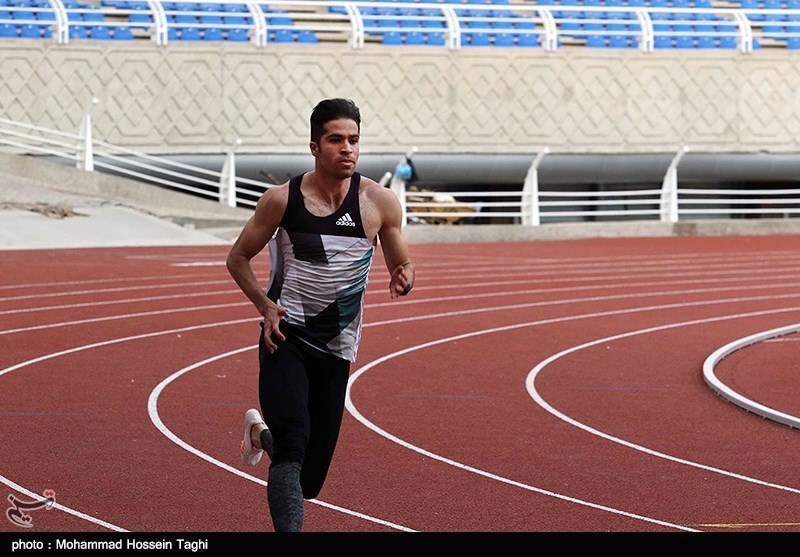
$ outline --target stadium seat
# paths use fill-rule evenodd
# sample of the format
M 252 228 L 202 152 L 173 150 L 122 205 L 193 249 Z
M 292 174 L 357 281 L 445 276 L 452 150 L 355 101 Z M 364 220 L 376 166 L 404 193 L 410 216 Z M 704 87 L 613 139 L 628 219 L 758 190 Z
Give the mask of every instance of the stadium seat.
M 85 27 L 83 26 L 74 25 L 69 27 L 69 37 L 72 39 L 84 39 L 89 38 Z
M 608 45 L 611 48 L 629 48 L 629 42 L 627 37 L 620 35 L 616 35 L 609 38 Z
M 491 46 L 491 40 L 489 34 L 485 33 L 463 33 L 462 36 L 462 45 L 464 45 L 464 41 L 465 35 L 469 35 L 468 42 L 469 46 Z
M 89 22 L 101 22 L 105 21 L 105 17 L 103 13 L 99 8 L 92 6 L 85 6 L 86 8 L 90 8 L 90 11 L 85 12 L 83 15 L 83 20 Z
M 219 25 L 223 23 L 222 16 L 211 13 L 205 13 L 200 16 L 199 20 L 201 24 L 210 26 Z M 204 8 L 204 12 L 210 12 L 211 10 Z
M 90 38 L 96 40 L 111 40 L 111 34 L 109 28 L 106 26 L 95 26 L 90 29 Z
M 518 34 L 517 41 L 517 45 L 523 47 L 539 47 L 539 41 L 538 34 L 530 32 L 528 33 L 522 33 Z
M 712 48 L 716 48 L 716 44 L 714 38 L 710 36 L 702 36 L 697 39 L 697 48 L 706 49 Z
M 387 32 L 383 34 L 382 43 L 386 45 L 403 45 L 402 37 L 399 33 L 395 32 Z
M 592 48 L 605 47 L 607 46 L 606 42 L 605 37 L 598 35 L 592 35 L 586 38 L 586 46 Z
M 202 37 L 204 41 L 220 41 L 224 40 L 224 37 L 222 29 L 217 27 L 209 27 L 204 30 Z
M 500 46 L 511 47 L 516 46 L 516 42 L 514 36 L 509 33 L 498 33 L 494 35 L 494 46 Z
M 447 43 L 444 34 L 445 33 L 437 33 L 433 32 L 435 33 L 430 33 L 426 34 L 426 44 L 434 46 L 443 46 Z
M 114 40 L 132 40 L 135 38 L 131 28 L 127 27 L 116 27 L 113 31 L 112 36 Z
M 179 36 L 181 41 L 201 41 L 201 36 L 200 29 L 195 27 L 186 27 L 181 30 Z
M 302 43 L 306 43 L 311 44 L 320 42 L 319 40 L 314 32 L 309 30 L 302 30 L 298 33 L 297 42 Z
M 294 36 L 292 32 L 286 29 L 280 29 L 275 32 L 275 42 L 282 43 L 294 42 Z
M 19 36 L 25 39 L 42 39 L 42 31 L 38 25 L 33 25 L 29 23 L 21 26 L 19 32 Z
M 242 42 L 246 42 L 250 39 L 247 34 L 247 30 L 243 28 L 234 28 L 228 30 L 227 37 L 227 41 Z
M 223 24 L 228 25 L 249 25 L 250 18 L 240 15 L 233 16 L 223 16 Z
M 673 42 L 672 37 L 668 36 L 656 36 L 654 39 L 654 48 L 673 48 Z
M 800 50 L 800 37 L 790 37 L 787 41 L 786 47 L 787 49 L 796 50 Z
M 425 38 L 423 34 L 419 32 L 411 32 L 406 35 L 405 44 L 410 45 L 425 45 Z
M 7 23 L 0 25 L 0 38 L 14 38 L 18 37 L 17 30 L 15 25 Z

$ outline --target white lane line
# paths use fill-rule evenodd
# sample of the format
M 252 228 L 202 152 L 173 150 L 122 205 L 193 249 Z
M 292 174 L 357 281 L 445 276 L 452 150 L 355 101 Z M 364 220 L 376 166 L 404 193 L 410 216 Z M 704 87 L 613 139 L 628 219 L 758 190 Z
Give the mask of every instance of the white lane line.
M 696 294 L 737 290 L 752 290 L 784 288 L 796 286 L 800 286 L 800 282 L 795 283 L 775 282 L 776 283 L 751 285 L 650 292 L 540 301 L 506 306 L 498 306 L 485 311 L 493 311 L 586 302 L 685 294 Z M 469 299 L 503 297 L 519 295 L 597 290 L 611 290 L 621 288 L 664 286 L 670 286 L 686 283 L 708 282 L 703 280 L 698 280 L 650 282 L 618 284 L 604 284 L 585 286 L 496 292 L 404 300 L 403 305 L 426 304 Z M 4 330 L 0 330 L 1 335 L 74 325 L 94 323 L 119 319 L 195 311 L 199 309 L 216 309 L 220 308 L 246 306 L 250 302 L 234 302 L 236 303 L 188 307 L 116 315 L 63 322 L 51 322 L 43 324 Z M 124 301 L 145 301 L 171 299 L 214 294 L 238 294 L 240 290 L 231 290 L 212 293 L 200 293 L 133 299 Z M 62 309 L 83 306 L 120 303 L 123 301 L 77 304 L 66 306 L 57 306 L 43 309 Z M 397 307 L 397 301 L 366 304 L 366 308 Z M 795 275 L 769 277 L 771 281 L 783 278 L 795 278 Z M 27 311 L 20 309 L 1 313 L 15 313 Z M 720 279 L 715 282 L 735 281 L 739 279 Z
M 489 273 L 469 273 L 469 278 L 494 278 L 504 276 L 516 276 L 522 274 L 530 279 L 537 277 L 547 277 L 556 274 L 577 274 L 584 278 L 586 274 L 595 275 L 610 274 L 605 278 L 616 278 L 630 276 L 637 278 L 637 274 L 627 275 L 621 273 L 619 264 L 613 265 L 599 265 L 571 267 L 569 263 L 553 264 L 552 270 L 539 265 L 516 265 L 504 267 L 493 267 Z M 74 290 L 0 297 L 0 301 L 11 301 L 80 295 L 135 291 L 142 290 L 187 287 L 216 284 L 231 284 L 231 279 L 216 280 L 150 285 L 141 285 L 111 288 Z M 671 265 L 661 273 L 653 274 L 659 269 L 643 269 L 643 263 L 631 264 L 635 269 L 648 271 L 651 276 L 669 276 L 676 273 L 680 275 L 680 270 L 686 268 L 693 274 L 742 273 L 742 263 L 680 266 Z M 787 272 L 798 268 L 792 265 L 776 266 L 774 264 L 762 269 L 756 269 L 751 266 L 747 268 L 747 273 L 769 273 L 781 270 Z M 451 274 L 438 274 L 434 271 L 426 276 L 431 279 L 463 278 L 465 274 L 461 270 Z M 376 280 L 389 276 L 382 267 L 376 265 L 373 274 Z M 516 271 L 513 273 L 500 273 L 500 271 Z M 591 277 L 601 281 L 603 277 Z
M 546 366 L 567 355 L 590 347 L 636 336 L 672 329 L 734 319 L 753 317 L 800 311 L 800 306 L 793 307 L 750 312 L 685 321 L 646 328 L 606 337 L 571 347 L 549 357 L 541 362 L 530 371 L 526 378 L 526 387 L 530 395 L 537 404 L 550 413 L 562 420 L 585 431 L 602 438 L 651 455 L 664 459 L 755 484 L 800 494 L 800 489 L 790 487 L 761 480 L 663 453 L 616 437 L 593 428 L 574 419 L 559 411 L 545 401 L 535 388 L 535 380 L 538 375 Z
M 60 510 L 66 513 L 87 521 L 117 532 L 128 532 L 128 531 L 111 523 L 102 520 L 65 506 L 55 501 L 52 508 Z M 27 489 L 4 477 L 0 476 L 0 481 L 20 493 L 24 494 L 34 500 L 39 501 L 43 501 L 44 497 Z
M 760 332 L 733 341 L 721 347 L 708 356 L 703 365 L 703 373 L 704 379 L 711 389 L 723 398 L 740 407 L 764 418 L 770 419 L 796 429 L 800 428 L 800 417 L 793 416 L 761 404 L 737 392 L 720 380 L 716 375 L 714 370 L 716 365 L 723 359 L 736 351 L 756 343 L 774 339 L 778 337 L 800 331 L 800 323 Z
M 221 326 L 252 322 L 256 319 L 249 318 L 206 324 L 194 325 L 180 328 L 141 334 L 98 342 L 59 351 L 27 360 L 0 370 L 0 377 L 13 371 L 32 365 L 66 355 L 82 351 L 134 340 L 139 340 L 158 336 Z M 538 325 L 592 317 L 602 317 L 606 316 L 683 307 L 747 301 L 752 301 L 746 298 L 724 300 L 715 300 L 678 304 L 672 304 L 585 314 L 551 319 L 501 328 L 497 330 L 509 330 L 523 326 Z M 414 321 L 433 316 L 420 316 L 368 324 L 363 325 L 366 327 L 406 321 Z M 468 312 L 444 312 L 436 317 L 445 317 L 455 315 L 462 315 Z M 10 486 L 18 485 L 0 474 L 0 482 Z M 479 332 L 458 336 L 453 339 L 464 338 L 483 333 Z M 772 297 L 754 297 L 758 300 L 781 298 L 782 296 Z M 348 405 L 350 385 L 348 386 Z M 785 309 L 775 311 L 790 311 Z
M 0 285 L 0 290 L 11 290 L 27 288 L 51 288 L 55 286 L 69 286 L 86 285 L 96 283 L 101 283 L 106 284 L 110 283 L 129 282 L 152 280 L 156 280 L 163 281 L 169 279 L 193 279 L 208 278 L 214 276 L 218 276 L 218 274 L 182 274 L 178 275 L 168 275 L 146 276 L 136 277 L 89 279 L 66 281 L 41 282 L 37 283 L 26 283 L 7 285 Z
M 658 285 L 658 282 L 629 283 L 619 282 L 608 284 L 608 280 L 617 280 L 621 277 L 617 274 L 599 276 L 549 279 L 543 278 L 539 279 L 531 278 L 526 272 L 525 279 L 466 283 L 453 283 L 415 286 L 415 293 L 455 289 L 485 289 L 491 286 L 508 286 L 518 284 L 530 285 L 540 283 L 552 284 L 557 283 L 591 282 L 595 281 L 601 284 L 531 290 L 535 292 L 554 292 L 562 290 L 577 290 L 597 288 L 622 288 L 636 286 Z M 134 303 L 142 301 L 178 299 L 189 296 L 201 296 L 211 294 L 235 294 L 241 292 L 236 288 L 222 291 L 191 293 L 118 299 L 46 306 L 20 308 L 0 311 L 0 315 L 101 306 L 122 303 Z M 714 276 L 714 283 L 752 281 L 755 274 L 761 274 L 758 279 L 771 281 L 796 278 L 797 273 L 781 274 L 769 274 L 771 270 L 747 270 L 747 276 L 720 277 L 724 274 L 739 274 L 740 270 L 700 273 L 702 272 L 628 274 L 624 279 L 667 278 L 704 275 Z M 443 300 L 476 297 L 509 295 L 509 291 L 497 293 L 480 293 L 449 298 L 437 298 L 433 300 Z M 418 298 L 406 299 L 385 304 L 378 304 L 376 306 L 387 305 L 427 303 L 431 298 Z M 708 282 L 708 279 L 665 280 L 664 285 L 672 284 Z M 365 293 L 370 297 L 386 294 L 382 287 L 372 287 Z M 198 286 L 205 283 L 188 283 L 181 286 Z M 215 282 L 230 283 L 228 280 Z M 116 289 L 124 291 L 129 289 Z
M 102 322 L 141 317 L 148 317 L 160 315 L 227 308 L 243 306 L 252 306 L 251 301 L 225 304 L 218 304 L 202 306 L 195 306 L 164 310 L 160 310 L 128 314 L 124 314 L 54 323 L 47 323 L 42 325 L 38 325 L 5 330 L 0 331 L 0 336 L 3 335 L 45 329 Z
M 79 290 L 73 291 L 54 292 L 20 295 L 0 298 L 0 301 L 15 301 L 29 299 L 37 299 L 53 297 L 58 297 L 78 295 L 95 294 L 137 291 L 151 289 L 163 289 L 200 286 L 222 284 L 230 285 L 231 279 L 222 280 L 200 281 L 151 285 L 143 285 L 98 289 Z
M 76 347 L 34 358 L 0 370 L 0 377 L 13 371 L 38 363 L 66 355 L 97 348 L 125 342 L 184 332 L 194 331 L 200 329 L 239 324 L 255 320 L 249 319 L 235 320 L 185 327 L 136 335 L 103 341 Z M 403 530 L 405 527 L 397 525 L 347 509 L 319 500 L 315 500 L 316 504 L 347 514 Z M 60 509 L 80 517 L 113 529 L 125 531 L 114 525 L 106 523 L 73 509 L 59 505 Z M 238 475 L 246 478 L 266 486 L 266 482 L 232 468 L 208 456 L 208 461 L 224 467 L 227 471 L 234 471 Z M 13 488 L 30 495 L 32 492 L 23 488 L 5 476 L 0 475 L 0 482 Z M 229 355 L 253 348 L 248 347 L 233 351 Z M 148 411 L 150 404 L 149 399 L 148 404 Z
M 263 486 L 267 486 L 267 482 L 255 476 L 246 473 L 214 458 L 187 443 L 173 433 L 161 420 L 158 410 L 158 399 L 164 389 L 171 383 L 183 375 L 193 370 L 222 359 L 247 351 L 258 349 L 258 344 L 216 355 L 182 368 L 166 378 L 152 391 L 148 399 L 148 414 L 151 420 L 158 430 L 174 443 L 185 450 L 204 460 L 229 472 Z M 377 523 L 398 530 L 409 532 L 414 531 L 401 525 L 396 524 L 316 499 L 308 500 L 308 501 L 367 521 Z
M 670 523 L 570 497 L 502 477 L 470 466 L 436 454 L 409 443 L 387 432 L 366 418 L 356 409 L 350 395 L 353 384 L 365 373 L 375 367 L 394 358 L 423 349 L 472 337 L 501 332 L 522 328 L 580 319 L 656 310 L 665 307 L 653 306 L 648 308 L 640 308 L 561 317 L 480 330 L 453 336 L 413 346 L 384 356 L 365 365 L 352 375 L 348 384 L 346 399 L 346 407 L 355 419 L 379 435 L 403 447 L 461 469 L 504 483 L 577 504 L 637 519 L 687 531 L 697 531 L 680 525 Z M 764 481 L 674 457 L 636 445 L 600 432 L 571 419 L 549 407 L 533 389 L 531 394 L 537 402 L 541 400 L 544 408 L 572 424 L 605 438 L 652 455 L 764 486 L 800 493 L 800 490 Z M 796 311 L 800 311 L 800 306 L 767 310 L 701 319 L 646 329 L 649 331 L 689 325 Z M 629 333 L 595 341 L 581 347 L 592 345 L 613 339 L 641 333 Z M 533 387 L 535 375 L 532 371 L 525 382 L 530 384 L 529 393 Z M 539 365 L 543 367 L 556 357 L 552 357 Z
M 237 289 L 228 289 L 230 290 L 203 292 L 185 292 L 174 295 L 148 296 L 137 298 L 116 299 L 108 300 L 39 307 L 22 308 L 0 311 L 0 315 L 5 315 L 21 313 L 28 313 L 92 307 L 97 307 L 109 305 L 119 305 L 129 303 L 134 303 L 169 300 L 208 296 L 217 296 L 239 294 L 241 295 L 241 290 Z
M 231 321 L 185 327 L 181 328 L 142 334 L 103 341 L 71 348 L 37 357 L 0 370 L 0 377 L 13 371 L 38 363 L 66 355 L 92 349 L 129 341 L 150 338 L 158 336 L 221 326 L 242 323 L 250 320 L 235 320 Z M 123 532 L 127 531 L 120 527 L 93 517 L 69 507 L 57 504 L 55 508 L 110 529 Z M 0 482 L 16 490 L 31 496 L 40 497 L 32 492 L 22 487 L 3 475 L 0 475 Z

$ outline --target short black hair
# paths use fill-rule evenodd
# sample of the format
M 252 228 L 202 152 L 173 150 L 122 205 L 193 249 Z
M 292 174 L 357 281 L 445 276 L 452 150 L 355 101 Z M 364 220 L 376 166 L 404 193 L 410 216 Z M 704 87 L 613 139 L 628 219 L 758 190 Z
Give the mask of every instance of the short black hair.
M 356 122 L 360 131 L 361 115 L 358 107 L 351 99 L 335 98 L 321 100 L 313 110 L 310 119 L 310 137 L 312 142 L 318 143 L 324 133 L 324 127 L 327 122 L 339 119 L 350 119 Z

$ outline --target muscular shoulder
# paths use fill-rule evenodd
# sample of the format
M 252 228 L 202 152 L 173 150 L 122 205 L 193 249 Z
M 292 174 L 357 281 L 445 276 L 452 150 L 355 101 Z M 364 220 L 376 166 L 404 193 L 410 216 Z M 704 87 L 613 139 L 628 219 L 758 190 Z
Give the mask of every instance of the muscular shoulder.
M 273 187 L 264 192 L 258 201 L 255 214 L 257 219 L 268 221 L 280 221 L 286 208 L 288 201 L 289 186 L 288 182 L 279 186 Z
M 359 194 L 363 225 L 368 238 L 372 241 L 385 225 L 400 219 L 401 212 L 399 202 L 395 193 L 389 189 L 382 186 L 373 180 L 362 176 Z
M 373 180 L 362 176 L 360 191 L 360 197 L 375 209 L 382 212 L 386 210 L 398 202 L 396 195 L 389 189 L 382 186 Z

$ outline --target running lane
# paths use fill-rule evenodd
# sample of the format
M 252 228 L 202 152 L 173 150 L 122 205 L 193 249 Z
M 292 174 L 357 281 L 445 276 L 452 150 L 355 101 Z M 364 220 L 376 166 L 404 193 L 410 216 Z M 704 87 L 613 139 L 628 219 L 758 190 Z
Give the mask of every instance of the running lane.
M 791 237 L 590 240 L 496 244 L 414 245 L 411 252 L 418 265 L 418 284 L 410 297 L 392 302 L 387 295 L 388 274 L 378 256 L 370 283 L 361 351 L 353 370 L 348 412 L 329 479 L 318 501 L 307 504 L 307 531 L 559 531 L 798 530 L 793 512 L 799 492 L 790 469 L 797 456 L 794 430 L 755 417 L 717 397 L 702 381 L 702 361 L 720 345 L 752 333 L 800 321 L 800 253 Z M 8 493 L 54 491 L 62 508 L 33 515 L 36 527 L 49 531 L 126 529 L 136 531 L 254 531 L 270 529 L 265 495 L 266 459 L 255 468 L 242 467 L 238 454 L 242 414 L 256 403 L 258 318 L 224 269 L 225 247 L 205 247 L 8 252 L 0 295 L 0 428 L 4 433 L 0 472 Z M 787 412 L 798 412 L 787 392 L 794 388 L 788 343 L 757 346 L 772 363 L 772 376 L 750 372 L 747 362 L 738 363 L 738 376 Z M 260 278 L 268 276 L 266 257 L 256 262 Z M 0 530 L 17 528 L 6 520 Z

